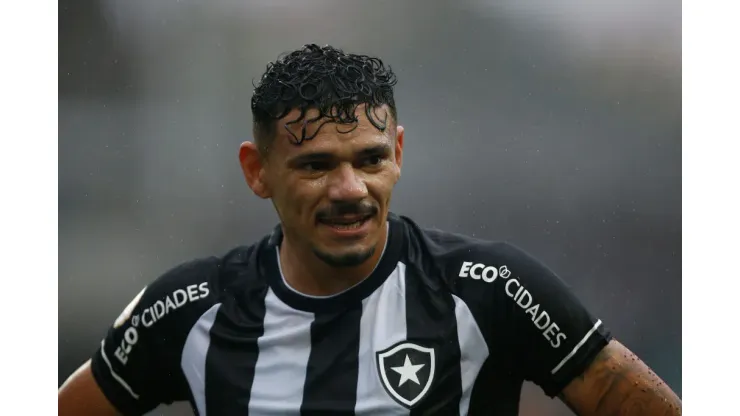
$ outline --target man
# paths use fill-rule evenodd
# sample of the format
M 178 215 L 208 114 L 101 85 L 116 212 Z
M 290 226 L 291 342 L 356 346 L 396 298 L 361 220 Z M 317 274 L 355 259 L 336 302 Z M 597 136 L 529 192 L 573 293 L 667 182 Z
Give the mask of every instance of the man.
M 307 45 L 270 64 L 255 90 L 252 102 L 255 141 L 241 144 L 239 157 L 246 181 L 256 196 L 271 200 L 281 220 L 272 234 L 249 246 L 237 248 L 224 256 L 196 260 L 173 268 L 141 291 L 115 322 L 92 359 L 71 376 L 59 391 L 60 415 L 142 414 L 162 404 L 188 400 L 199 415 L 459 415 L 471 414 L 516 415 L 523 380 L 535 381 L 551 397 L 559 396 L 577 415 L 680 415 L 682 404 L 674 393 L 625 347 L 612 338 L 602 322 L 591 315 L 553 272 L 519 249 L 505 243 L 489 242 L 420 227 L 409 219 L 389 213 L 391 193 L 401 174 L 404 138 L 393 95 L 396 75 L 377 58 L 348 54 L 328 46 Z

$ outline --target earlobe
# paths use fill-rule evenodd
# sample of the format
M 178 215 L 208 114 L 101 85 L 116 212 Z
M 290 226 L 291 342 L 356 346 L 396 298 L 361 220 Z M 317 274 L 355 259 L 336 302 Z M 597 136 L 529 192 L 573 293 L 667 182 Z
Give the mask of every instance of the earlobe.
M 403 158 L 404 129 L 403 126 L 398 125 L 397 128 L 395 148 L 395 156 L 396 162 L 399 172 L 400 177 L 400 171 L 402 166 Z
M 248 185 L 257 196 L 261 198 L 269 198 L 270 196 L 266 182 L 264 171 L 263 161 L 257 146 L 251 142 L 245 142 L 240 145 L 239 156 L 240 164 L 246 181 Z

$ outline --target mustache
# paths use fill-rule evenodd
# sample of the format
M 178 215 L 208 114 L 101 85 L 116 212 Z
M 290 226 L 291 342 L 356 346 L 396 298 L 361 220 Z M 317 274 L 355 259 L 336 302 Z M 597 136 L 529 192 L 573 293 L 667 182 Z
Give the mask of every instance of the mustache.
M 320 221 L 347 215 L 370 216 L 375 216 L 378 212 L 378 208 L 374 205 L 368 202 L 336 202 L 325 209 L 323 209 L 316 214 L 316 219 Z

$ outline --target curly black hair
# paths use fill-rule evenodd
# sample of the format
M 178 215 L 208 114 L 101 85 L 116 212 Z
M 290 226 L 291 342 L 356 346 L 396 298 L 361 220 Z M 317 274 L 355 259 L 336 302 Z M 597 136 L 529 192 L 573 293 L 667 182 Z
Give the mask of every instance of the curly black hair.
M 299 116 L 283 125 L 292 137 L 294 144 L 299 145 L 304 141 L 313 139 L 323 125 L 330 122 L 336 124 L 339 132 L 339 125 L 351 125 L 350 129 L 341 132 L 346 133 L 356 129 L 358 119 L 356 115 L 357 107 L 364 104 L 366 117 L 381 132 L 398 120 L 393 91 L 397 79 L 390 67 L 385 65 L 379 58 L 362 55 L 349 54 L 329 45 L 321 47 L 314 44 L 308 44 L 279 58 L 270 64 L 255 87 L 251 103 L 255 139 L 261 151 L 267 151 L 276 131 L 276 122 L 295 109 L 301 110 Z M 301 136 L 297 136 L 288 128 L 295 123 L 302 123 Z M 313 133 L 307 132 L 308 124 L 322 120 Z M 393 120 L 388 120 L 389 113 L 376 111 L 386 104 Z M 307 110 L 318 109 L 318 115 L 306 118 Z

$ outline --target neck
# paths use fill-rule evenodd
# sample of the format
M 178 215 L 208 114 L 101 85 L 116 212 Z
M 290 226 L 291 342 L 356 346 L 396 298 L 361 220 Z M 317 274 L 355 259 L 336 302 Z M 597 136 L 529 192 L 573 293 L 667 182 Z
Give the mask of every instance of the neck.
M 331 296 L 342 292 L 358 284 L 370 275 L 379 262 L 385 247 L 388 231 L 386 227 L 382 232 L 378 243 L 372 256 L 360 265 L 353 267 L 347 267 L 339 268 L 330 266 L 317 257 L 310 249 L 302 249 L 289 238 L 285 233 L 280 248 L 280 264 L 283 275 L 290 286 L 300 293 L 311 296 Z

